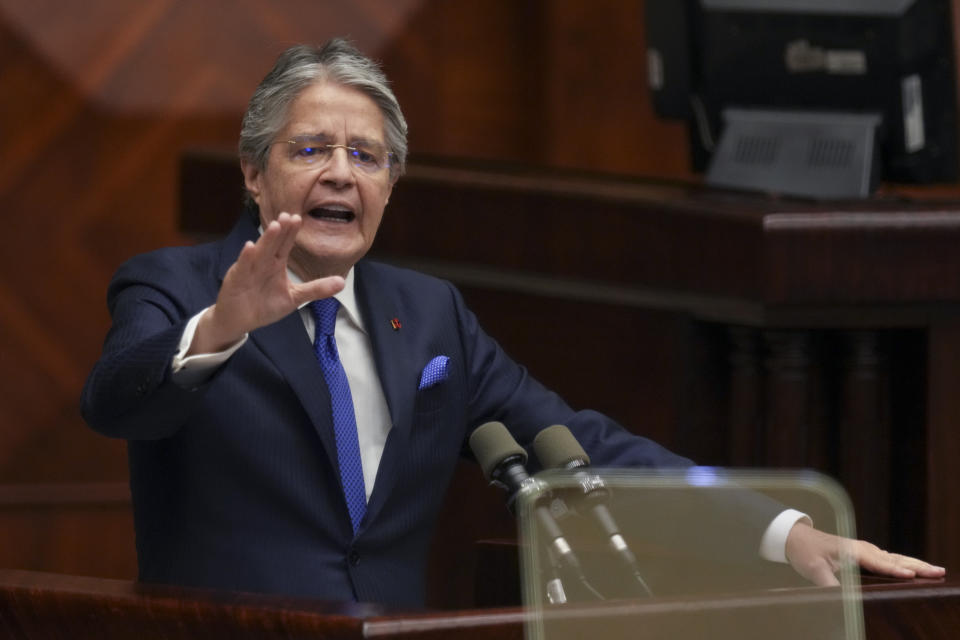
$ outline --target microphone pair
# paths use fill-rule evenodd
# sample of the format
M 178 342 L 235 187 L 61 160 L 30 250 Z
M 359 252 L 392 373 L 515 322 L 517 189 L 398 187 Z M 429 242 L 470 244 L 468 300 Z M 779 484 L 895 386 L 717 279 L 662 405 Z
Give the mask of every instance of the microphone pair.
M 538 432 L 533 444 L 536 455 L 545 469 L 553 468 L 571 470 L 582 490 L 587 503 L 589 516 L 600 529 L 614 553 L 628 569 L 644 594 L 652 595 L 640 572 L 635 556 L 629 548 L 606 504 L 607 490 L 600 476 L 587 472 L 591 460 L 567 427 L 562 425 L 554 425 Z M 501 422 L 489 422 L 475 429 L 469 439 L 469 445 L 481 467 L 485 477 L 488 481 L 505 489 L 508 493 L 507 506 L 513 513 L 517 495 L 540 491 L 536 480 L 530 477 L 525 467 L 527 455 Z M 548 548 L 564 567 L 572 572 L 598 598 L 603 599 L 586 581 L 577 557 L 564 537 L 549 508 L 538 502 L 533 509 L 533 515 L 549 541 Z M 570 511 L 561 504 L 562 510 Z

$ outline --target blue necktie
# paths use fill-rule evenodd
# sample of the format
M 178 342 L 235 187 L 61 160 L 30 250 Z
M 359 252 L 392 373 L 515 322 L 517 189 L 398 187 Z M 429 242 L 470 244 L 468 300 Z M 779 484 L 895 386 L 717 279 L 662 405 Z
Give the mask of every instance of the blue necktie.
M 334 332 L 339 302 L 333 297 L 312 302 L 311 307 L 316 323 L 314 346 L 315 353 L 321 365 L 330 394 L 333 423 L 341 481 L 354 533 L 358 528 L 366 509 L 366 496 L 354 409 L 348 381 L 339 357 Z

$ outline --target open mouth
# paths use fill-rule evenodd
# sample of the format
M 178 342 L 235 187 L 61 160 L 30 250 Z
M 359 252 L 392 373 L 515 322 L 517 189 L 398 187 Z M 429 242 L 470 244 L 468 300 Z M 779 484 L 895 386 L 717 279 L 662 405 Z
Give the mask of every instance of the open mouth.
M 353 211 L 343 207 L 316 207 L 309 210 L 308 215 L 312 218 L 319 220 L 342 222 L 350 222 L 355 219 L 355 215 Z

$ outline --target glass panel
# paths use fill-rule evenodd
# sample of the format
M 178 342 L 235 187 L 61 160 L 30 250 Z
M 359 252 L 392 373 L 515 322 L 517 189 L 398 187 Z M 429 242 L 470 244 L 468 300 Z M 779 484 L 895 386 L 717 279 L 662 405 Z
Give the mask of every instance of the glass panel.
M 536 485 L 517 498 L 521 540 L 521 566 L 525 606 L 531 611 L 526 638 L 548 640 L 575 638 L 863 638 L 863 627 L 857 567 L 841 568 L 839 588 L 813 587 L 786 565 L 761 559 L 759 552 L 760 539 L 770 521 L 787 506 L 808 514 L 820 530 L 853 538 L 854 528 L 849 501 L 840 486 L 817 473 L 754 473 L 699 467 L 675 472 L 630 471 L 549 471 L 538 474 Z

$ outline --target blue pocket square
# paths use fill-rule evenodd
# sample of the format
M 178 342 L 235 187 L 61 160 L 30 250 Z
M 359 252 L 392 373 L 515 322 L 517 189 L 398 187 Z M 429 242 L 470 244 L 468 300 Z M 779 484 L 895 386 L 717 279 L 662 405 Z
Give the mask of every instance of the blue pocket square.
M 420 380 L 418 390 L 422 390 L 433 386 L 447 378 L 449 358 L 448 356 L 441 355 L 435 357 L 426 365 L 422 371 Z

